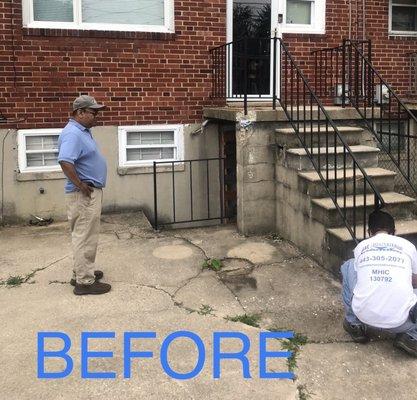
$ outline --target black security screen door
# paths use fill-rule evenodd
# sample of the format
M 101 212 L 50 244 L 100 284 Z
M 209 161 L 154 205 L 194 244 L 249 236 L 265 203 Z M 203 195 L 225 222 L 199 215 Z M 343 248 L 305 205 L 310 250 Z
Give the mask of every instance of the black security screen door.
M 263 97 L 271 94 L 271 56 L 270 58 L 271 41 L 266 39 L 271 37 L 271 0 L 234 0 L 233 5 L 233 34 L 232 89 L 233 97 L 238 97 L 244 93 L 245 77 L 245 63 L 247 70 L 247 94 L 253 97 Z

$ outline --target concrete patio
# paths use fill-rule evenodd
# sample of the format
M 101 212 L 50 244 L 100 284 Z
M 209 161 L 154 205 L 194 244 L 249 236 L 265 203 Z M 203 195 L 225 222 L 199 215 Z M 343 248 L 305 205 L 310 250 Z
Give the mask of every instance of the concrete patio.
M 291 244 L 276 237 L 244 237 L 231 225 L 193 229 L 153 231 L 142 214 L 104 215 L 97 262 L 105 275 L 103 281 L 113 284 L 112 292 L 101 296 L 74 296 L 70 285 L 71 255 L 68 230 L 65 222 L 43 227 L 7 227 L 0 229 L 0 315 L 3 325 L 0 335 L 0 381 L 3 399 L 18 400 L 38 398 L 54 399 L 346 399 L 348 392 L 351 399 L 415 399 L 417 361 L 393 348 L 390 338 L 377 338 L 366 346 L 356 346 L 341 328 L 343 313 L 340 301 L 340 285 L 334 277 L 301 253 Z M 294 368 L 296 380 L 259 379 L 258 335 L 261 330 L 292 330 L 307 337 L 307 344 L 301 345 Z M 159 359 L 160 344 L 169 333 L 180 330 L 192 331 L 201 336 L 207 351 L 206 362 L 201 374 L 191 380 L 174 380 L 163 372 Z M 57 331 L 66 333 L 73 343 L 68 353 L 74 359 L 74 370 L 66 379 L 37 379 L 37 334 L 41 331 Z M 214 380 L 212 374 L 212 337 L 214 331 L 237 331 L 248 335 L 252 344 L 249 354 L 251 379 L 243 379 L 241 362 L 226 360 L 221 362 L 221 379 Z M 80 372 L 81 331 L 115 331 L 115 339 L 90 340 L 90 351 L 113 351 L 113 358 L 90 359 L 89 371 L 115 371 L 117 379 L 81 379 Z M 157 336 L 155 340 L 143 340 L 136 349 L 154 352 L 153 359 L 132 360 L 132 379 L 123 379 L 123 333 L 128 331 L 155 331 Z M 170 347 L 169 358 L 171 367 L 178 372 L 188 372 L 195 367 L 197 351 L 190 341 L 179 340 Z M 258 315 L 259 328 L 226 319 L 244 315 Z M 286 360 L 270 359 L 267 369 L 275 372 L 289 370 Z M 222 260 L 223 267 L 218 271 L 201 268 L 206 259 Z M 66 367 L 61 360 L 46 360 L 47 370 L 56 371 Z M 229 341 L 222 350 L 240 351 L 241 343 Z M 267 350 L 276 351 L 281 350 L 281 341 L 270 341 Z M 10 285 L 15 281 L 24 281 L 19 285 Z M 62 348 L 62 343 L 57 343 L 55 349 Z

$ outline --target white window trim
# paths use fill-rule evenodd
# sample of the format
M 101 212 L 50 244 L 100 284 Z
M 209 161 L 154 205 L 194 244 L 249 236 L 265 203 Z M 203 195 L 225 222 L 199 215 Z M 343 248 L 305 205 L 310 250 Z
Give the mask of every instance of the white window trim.
M 311 13 L 311 24 L 290 24 L 286 23 L 286 15 L 287 1 L 284 0 L 283 3 L 284 12 L 282 33 L 317 34 L 325 34 L 326 7 L 326 0 L 305 0 L 313 3 Z
M 28 129 L 24 130 L 18 130 L 18 158 L 19 170 L 21 173 L 34 172 L 48 172 L 61 171 L 59 164 L 55 166 L 29 167 L 27 165 L 27 160 L 26 153 L 27 155 L 26 145 L 26 137 L 35 136 L 54 136 L 59 135 L 62 131 L 62 129 Z M 52 151 L 38 151 L 41 153 L 54 152 Z M 34 151 L 35 154 L 37 151 Z
M 396 31 L 392 30 L 392 16 L 393 0 L 389 0 L 389 20 L 388 31 L 389 35 L 396 36 L 417 36 L 417 30 L 415 31 Z M 404 5 L 404 7 L 413 7 L 413 5 Z
M 325 34 L 326 8 L 326 0 L 315 0 L 315 4 L 312 11 L 312 24 L 286 24 L 286 0 L 271 0 L 271 28 L 273 32 L 277 22 L 275 16 L 278 12 L 283 14 L 283 23 L 278 25 L 278 37 L 281 37 L 281 33 L 315 34 Z M 233 40 L 233 0 L 227 0 L 227 41 L 230 42 Z
M 164 0 L 164 25 L 140 25 L 97 23 L 82 23 L 81 18 L 81 0 L 74 0 L 74 22 L 34 21 L 33 4 L 33 0 L 22 0 L 23 10 L 23 26 L 27 28 L 39 28 L 62 29 L 111 31 L 146 32 L 175 33 L 174 8 L 174 0 Z
M 153 166 L 154 161 L 160 162 L 161 161 L 177 161 L 183 159 L 184 145 L 183 125 L 170 125 L 167 124 L 163 125 L 146 125 L 120 126 L 118 129 L 119 155 L 119 167 L 136 167 L 141 166 L 146 167 Z M 176 157 L 172 159 L 163 159 L 136 161 L 127 161 L 127 132 L 151 132 L 154 131 L 174 131 L 174 145 L 149 145 L 148 147 L 176 147 Z M 157 166 L 163 165 L 162 163 Z

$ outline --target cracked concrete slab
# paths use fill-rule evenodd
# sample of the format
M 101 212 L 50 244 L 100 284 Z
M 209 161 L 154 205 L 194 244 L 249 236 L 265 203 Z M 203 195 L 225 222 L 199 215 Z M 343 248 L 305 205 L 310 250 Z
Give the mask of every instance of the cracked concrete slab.
M 211 272 L 207 271 L 200 275 L 199 279 L 194 280 L 178 291 L 175 295 L 175 300 L 195 310 L 200 310 L 202 306 L 207 305 L 213 309 L 212 313 L 220 317 L 232 316 L 244 313 L 245 311 L 241 306 L 236 298 L 233 294 L 220 280 L 216 275 Z
M 343 311 L 340 299 L 340 285 L 312 261 L 305 258 L 295 258 L 282 263 L 258 266 L 253 272 L 241 279 L 228 282 L 248 313 L 255 313 L 261 310 L 263 326 L 270 327 L 292 329 L 297 332 L 305 334 L 312 340 L 332 340 L 346 337 L 340 322 L 343 316 Z
M 408 400 L 416 398 L 416 392 L 417 378 L 416 373 L 417 361 L 393 348 L 391 340 L 360 345 L 348 343 L 307 344 L 303 349 L 298 361 L 298 369 L 297 373 L 300 384 L 305 384 L 314 399 L 321 399 L 344 400 L 348 397 L 352 399 L 365 400 L 378 400 L 385 399 Z
M 216 227 L 206 228 L 197 228 L 185 230 L 168 231 L 167 234 L 173 234 L 186 238 L 196 245 L 204 249 L 208 258 L 222 258 L 226 257 L 247 259 L 253 263 L 270 263 L 279 262 L 287 258 L 296 256 L 300 254 L 299 250 L 291 244 L 285 241 L 276 241 L 268 240 L 263 237 L 246 237 L 237 233 L 235 226 L 223 227 Z
M 1 369 L 0 378 L 3 395 L 9 400 L 23 400 L 38 397 L 52 399 L 135 399 L 139 398 L 154 399 L 235 399 L 235 388 L 239 386 L 240 398 L 245 399 L 258 398 L 275 399 L 278 392 L 281 399 L 296 400 L 296 390 L 291 381 L 262 380 L 258 378 L 258 351 L 256 346 L 258 330 L 244 325 L 185 311 L 174 304 L 169 296 L 157 290 L 134 286 L 117 287 L 105 296 L 76 297 L 60 286 L 27 285 L 19 288 L 1 290 L 0 295 L 6 306 L 0 309 L 0 319 L 13 322 L 6 325 L 0 336 L 0 365 L 9 367 Z M 159 353 L 162 341 L 170 332 L 183 329 L 194 332 L 200 336 L 207 350 L 206 363 L 200 375 L 193 380 L 177 381 L 170 378 L 163 372 L 159 360 Z M 68 354 L 74 359 L 74 371 L 68 378 L 61 380 L 40 380 L 36 378 L 36 358 L 35 354 L 36 336 L 38 331 L 63 331 L 71 338 L 72 345 Z M 216 381 L 212 379 L 212 331 L 238 330 L 249 336 L 254 345 L 250 352 L 252 379 L 244 381 L 239 363 L 231 361 L 223 363 L 221 379 Z M 84 331 L 115 331 L 115 339 L 90 340 L 93 351 L 113 351 L 113 357 L 109 359 L 92 359 L 89 364 L 89 371 L 114 371 L 118 377 L 113 380 L 80 380 L 80 334 Z M 134 345 L 133 349 L 152 351 L 156 357 L 145 359 L 133 363 L 131 379 L 123 379 L 123 332 L 136 331 L 157 332 L 157 338 L 142 341 Z M 190 342 L 180 341 L 170 346 L 170 367 L 176 371 L 184 373 L 194 369 L 197 356 L 196 348 Z M 242 344 L 226 342 L 222 351 L 239 351 Z M 286 370 L 285 361 L 276 359 L 270 367 L 276 370 Z M 46 369 L 55 370 L 64 367 L 63 362 L 46 362 Z M 63 344 L 57 343 L 47 348 L 51 350 L 58 350 Z M 19 300 L 24 292 L 24 302 Z
M 25 276 L 34 270 L 45 267 L 53 260 L 59 259 L 69 254 L 71 250 L 70 244 L 66 237 L 62 233 L 66 231 L 66 224 L 57 224 L 53 226 L 37 227 L 33 226 L 8 228 L 7 230 L 0 231 L 0 281 L 5 280 L 11 276 Z M 22 252 L 22 244 L 26 238 L 30 239 L 30 246 L 25 246 Z
M 415 382 L 413 371 L 417 365 L 417 361 L 393 349 L 390 340 L 379 340 L 361 348 L 352 343 L 341 327 L 343 317 L 340 299 L 340 284 L 328 273 L 302 254 L 292 244 L 275 237 L 245 237 L 237 233 L 234 226 L 211 227 L 153 232 L 142 213 L 104 215 L 97 260 L 97 266 L 105 271 L 104 281 L 112 283 L 112 291 L 102 296 L 74 297 L 69 281 L 72 267 L 67 224 L 55 224 L 45 227 L 15 227 L 0 229 L 0 277 L 30 273 L 36 266 L 39 270 L 27 282 L 16 288 L 0 285 L 0 319 L 6 323 L 0 333 L 0 364 L 8 367 L 0 370 L 0 385 L 8 400 L 24 400 L 36 397 L 67 399 L 198 399 L 302 399 L 310 393 L 312 399 L 344 399 L 349 392 L 356 399 L 413 398 Z M 179 381 L 169 378 L 162 372 L 158 358 L 142 360 L 136 364 L 132 379 L 128 380 L 119 377 L 123 368 L 122 341 L 123 331 L 157 331 L 157 339 L 145 343 L 158 356 L 161 343 L 165 335 L 173 331 L 188 330 L 198 333 L 207 345 L 207 355 L 210 360 L 213 332 L 233 330 L 245 333 L 251 338 L 251 380 L 243 380 L 240 362 L 225 362 L 222 379 L 213 380 L 211 374 L 212 365 L 207 364 L 200 376 L 190 381 Z M 301 347 L 296 369 L 297 381 L 259 380 L 257 371 L 259 356 L 257 348 L 259 329 L 225 320 L 225 316 L 238 316 L 258 314 L 262 331 L 269 328 L 288 329 L 307 335 L 309 343 Z M 36 379 L 36 333 L 49 330 L 65 332 L 71 336 L 75 371 L 68 379 L 45 381 Z M 115 331 L 116 339 L 94 340 L 94 350 L 114 351 L 113 359 L 91 359 L 90 365 L 92 369 L 117 372 L 118 378 L 110 381 L 80 380 L 80 333 L 87 331 Z M 183 341 L 172 346 L 172 366 L 182 371 L 191 370 L 195 365 L 195 348 Z M 206 258 L 218 258 L 224 266 L 219 271 L 201 268 Z M 270 360 L 269 368 L 278 371 L 288 369 L 284 360 Z M 63 366 L 52 362 L 50 368 Z M 274 341 L 278 351 L 282 343 Z

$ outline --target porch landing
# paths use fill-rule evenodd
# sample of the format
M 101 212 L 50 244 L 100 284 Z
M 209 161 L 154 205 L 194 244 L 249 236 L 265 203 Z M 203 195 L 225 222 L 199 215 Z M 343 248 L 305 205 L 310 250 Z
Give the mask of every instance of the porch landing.
M 207 119 L 213 119 L 238 122 L 244 120 L 249 120 L 255 122 L 284 122 L 288 121 L 284 111 L 281 106 L 277 105 L 277 109 L 273 111 L 271 103 L 265 104 L 250 105 L 248 111 L 248 115 L 244 115 L 243 103 L 232 103 L 221 107 L 207 107 L 203 109 L 203 117 Z M 351 107 L 327 106 L 325 109 L 333 120 L 360 120 L 361 117 L 355 108 Z M 313 114 L 317 119 L 318 113 L 317 107 L 312 107 Z M 368 108 L 366 112 L 370 118 L 372 114 L 372 110 Z M 292 113 L 297 114 L 297 108 L 295 105 Z M 301 120 L 302 118 L 302 110 L 300 106 L 299 110 Z M 307 115 L 311 114 L 310 107 L 307 110 Z M 377 110 L 374 110 L 374 116 L 378 116 Z

